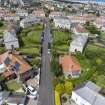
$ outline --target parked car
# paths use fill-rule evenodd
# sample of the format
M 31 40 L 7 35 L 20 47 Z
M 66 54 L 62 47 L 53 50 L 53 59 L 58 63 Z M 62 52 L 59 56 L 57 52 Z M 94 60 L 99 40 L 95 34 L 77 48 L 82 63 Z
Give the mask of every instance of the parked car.
M 31 95 L 36 96 L 37 96 L 38 93 L 36 89 L 30 85 L 28 85 L 27 88 Z

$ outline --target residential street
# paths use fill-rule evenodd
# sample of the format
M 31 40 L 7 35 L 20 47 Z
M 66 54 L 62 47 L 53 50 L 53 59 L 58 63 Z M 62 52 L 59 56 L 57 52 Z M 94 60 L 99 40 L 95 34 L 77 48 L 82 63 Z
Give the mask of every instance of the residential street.
M 41 75 L 40 83 L 39 94 L 39 100 L 38 105 L 55 105 L 54 102 L 54 93 L 52 83 L 52 73 L 50 71 L 50 56 L 52 55 L 48 54 L 48 43 L 49 43 L 51 39 L 50 34 L 50 29 L 48 23 L 47 24 L 44 31 L 45 35 L 44 33 L 44 40 L 42 46 L 42 60 Z

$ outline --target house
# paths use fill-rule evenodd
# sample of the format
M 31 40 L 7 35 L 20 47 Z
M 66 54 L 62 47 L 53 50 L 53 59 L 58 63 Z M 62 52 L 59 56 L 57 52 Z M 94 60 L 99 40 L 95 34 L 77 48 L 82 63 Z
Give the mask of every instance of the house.
M 26 95 L 22 93 L 10 93 L 8 96 L 7 100 L 7 104 L 10 105 L 26 105 L 25 101 L 26 103 Z
M 72 42 L 71 41 L 69 50 L 71 53 L 80 52 L 82 53 L 86 44 L 88 40 L 88 35 L 76 35 Z
M 72 23 L 83 24 L 85 24 L 87 22 L 91 22 L 95 19 L 94 15 L 90 14 L 84 14 L 80 15 L 69 15 L 67 16 L 70 20 Z
M 33 69 L 32 68 L 25 60 L 20 54 L 19 56 L 19 52 L 11 51 L 13 52 L 8 51 L 0 55 L 0 66 L 4 64 L 2 75 L 7 79 L 12 78 L 14 76 L 18 76 L 19 75 L 21 80 L 24 81 L 31 77 L 33 73 L 32 72 Z
M 66 78 L 67 77 L 69 76 L 74 78 L 76 77 L 80 77 L 79 76 L 81 73 L 81 67 L 79 63 L 76 58 L 70 55 L 65 55 L 59 58 L 59 64 L 62 66 L 63 72 Z
M 53 8 L 55 7 L 49 4 L 46 4 L 44 5 L 46 9 L 47 8 L 49 10 L 54 11 L 55 8 Z
M 100 94 L 101 88 L 92 82 L 90 81 L 88 82 L 84 83 L 86 84 L 81 84 L 83 85 L 73 91 L 72 94 L 71 99 L 78 105 L 105 105 L 105 97 L 104 96 Z
M 61 17 L 65 15 L 61 12 L 57 11 L 54 11 L 49 14 L 49 18 L 52 19 L 56 17 Z
M 45 17 L 45 12 L 42 10 L 35 10 L 35 12 L 34 10 L 32 14 L 36 16 L 37 17 L 41 17 L 41 18 Z
M 1 85 L 0 86 L 0 105 L 4 104 L 3 103 L 3 99 L 2 94 L 3 96 Z
M 93 23 L 97 28 L 101 28 L 105 23 L 105 16 L 99 16 L 101 17 L 97 17 L 96 19 Z
M 20 19 L 20 17 L 14 13 L 8 13 L 8 14 L 4 16 L 4 20 L 7 21 L 19 21 Z
M 79 24 L 75 26 L 73 30 L 74 34 L 77 35 L 88 35 L 88 33 L 84 27 L 81 25 Z
M 7 31 L 4 33 L 4 34 L 3 38 L 6 50 L 7 49 L 19 48 L 19 44 L 18 39 L 16 35 L 16 33 L 14 29 L 11 30 Z
M 21 18 L 24 18 L 28 16 L 28 11 L 23 9 L 17 9 L 16 14 L 18 16 Z
M 31 26 L 35 24 L 40 23 L 40 19 L 32 15 L 31 15 L 27 17 L 26 18 L 21 20 L 20 23 L 20 27 L 25 28 Z
M 105 32 L 105 22 L 101 28 L 102 31 Z
M 69 31 L 71 27 L 71 23 L 69 19 L 65 17 L 57 17 L 53 19 L 53 20 L 56 28 L 68 29 Z

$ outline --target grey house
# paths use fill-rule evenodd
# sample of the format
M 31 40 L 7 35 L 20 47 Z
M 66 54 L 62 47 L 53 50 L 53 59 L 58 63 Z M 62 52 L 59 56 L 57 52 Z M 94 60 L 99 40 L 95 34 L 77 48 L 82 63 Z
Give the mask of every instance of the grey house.
M 26 99 L 26 95 L 22 93 L 10 93 L 7 99 L 7 104 L 10 105 L 25 105 Z
M 18 39 L 16 35 L 16 33 L 14 29 L 13 29 L 9 31 L 6 31 L 4 34 L 3 40 L 4 40 L 5 47 L 7 50 L 15 48 L 19 48 L 19 44 Z
M 97 85 L 90 81 L 84 84 L 81 84 L 83 85 L 79 87 L 73 91 L 72 90 L 72 95 L 71 99 L 78 105 L 105 105 L 105 96 L 101 93 L 102 89 L 98 86 Z

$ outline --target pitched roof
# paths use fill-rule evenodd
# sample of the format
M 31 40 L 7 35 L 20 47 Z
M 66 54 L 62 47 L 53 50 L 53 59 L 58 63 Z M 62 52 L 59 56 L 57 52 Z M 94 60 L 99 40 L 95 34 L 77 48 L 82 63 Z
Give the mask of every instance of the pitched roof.
M 74 92 L 84 99 L 85 100 L 92 105 L 105 105 L 105 97 L 103 97 L 100 93 L 99 95 L 99 91 L 102 89 L 96 85 L 92 82 L 88 81 L 90 82 L 87 82 L 84 86 L 79 88 L 80 89 L 75 90 Z
M 80 36 L 76 36 L 76 38 L 74 38 L 74 39 L 71 43 L 71 45 L 75 45 L 84 47 L 84 46 L 86 43 L 88 39 L 88 35 L 78 35 Z
M 3 63 L 4 63 L 4 62 L 8 57 L 11 61 L 11 64 L 10 62 L 9 67 L 11 67 L 12 66 L 14 70 L 20 69 L 19 70 L 19 74 L 22 74 L 30 70 L 31 68 L 31 66 L 26 62 L 22 56 L 14 52 L 10 53 L 9 51 L 5 52 L 4 54 L 0 55 L 0 62 Z M 14 72 L 10 72 L 11 70 L 8 72 L 9 71 L 4 72 L 4 75 L 7 76 L 12 74 Z M 8 66 L 8 65 L 7 64 L 7 66 Z
M 15 104 L 19 105 L 17 104 L 21 105 L 20 104 L 24 105 L 25 104 L 26 96 L 22 93 L 10 93 L 7 99 L 7 103 Z
M 73 71 L 71 72 L 75 71 L 74 72 L 82 70 L 81 69 L 79 62 L 75 59 L 77 58 L 74 57 L 69 55 L 65 55 L 62 57 L 60 57 L 59 62 L 62 66 L 64 72 L 68 72 Z
M 80 24 L 75 27 L 75 28 L 78 33 L 86 33 L 87 32 L 85 28 L 81 25 Z
M 5 31 L 4 38 L 4 42 L 10 42 L 17 41 L 18 40 L 16 36 L 15 30 L 14 29 L 6 32 Z

